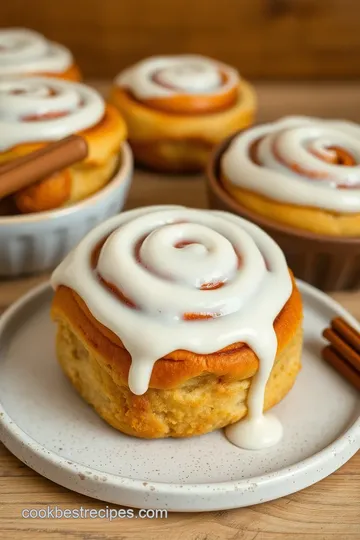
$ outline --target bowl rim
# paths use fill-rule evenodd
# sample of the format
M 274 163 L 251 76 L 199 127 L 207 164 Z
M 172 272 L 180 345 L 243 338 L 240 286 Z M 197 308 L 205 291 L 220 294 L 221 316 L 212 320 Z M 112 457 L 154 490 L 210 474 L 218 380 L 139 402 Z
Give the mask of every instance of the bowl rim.
M 220 161 L 222 156 L 234 139 L 245 130 L 241 129 L 231 135 L 219 143 L 212 151 L 206 167 L 206 180 L 209 187 L 214 194 L 219 199 L 233 212 L 253 222 L 264 229 L 281 235 L 300 239 L 315 243 L 325 243 L 333 246 L 341 244 L 343 245 L 360 246 L 360 237 L 348 236 L 336 236 L 314 233 L 307 230 L 288 226 L 270 219 L 249 209 L 231 197 L 219 180 L 219 175 Z
M 10 226 L 15 226 L 30 223 L 42 222 L 47 220 L 51 220 L 66 217 L 83 210 L 90 206 L 95 205 L 107 197 L 122 184 L 125 182 L 133 167 L 133 156 L 128 142 L 124 141 L 121 146 L 120 151 L 121 158 L 121 163 L 120 167 L 111 180 L 101 189 L 90 196 L 82 200 L 77 203 L 64 208 L 26 214 L 21 214 L 13 216 L 0 216 L 0 227 L 5 225 Z

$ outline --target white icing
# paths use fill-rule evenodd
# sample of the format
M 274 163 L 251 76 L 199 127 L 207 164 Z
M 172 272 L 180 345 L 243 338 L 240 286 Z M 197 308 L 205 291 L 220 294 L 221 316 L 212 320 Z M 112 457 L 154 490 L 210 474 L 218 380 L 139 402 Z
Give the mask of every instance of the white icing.
M 270 413 L 266 413 L 256 417 L 247 417 L 243 420 L 234 424 L 230 425 L 225 428 L 225 432 L 226 436 L 230 442 L 239 447 L 251 450 L 259 450 L 276 445 L 282 439 L 283 433 L 283 426 L 276 416 Z
M 132 361 L 129 376 L 129 388 L 135 394 L 143 394 L 147 389 L 155 361 L 179 349 L 188 350 L 200 354 L 210 354 L 237 342 L 246 342 L 259 357 L 259 369 L 252 383 L 248 401 L 249 413 L 245 424 L 240 422 L 229 430 L 229 439 L 246 448 L 259 448 L 278 441 L 281 431 L 274 420 L 263 413 L 265 387 L 276 356 L 277 342 L 273 322 L 291 295 L 292 285 L 284 255 L 275 242 L 258 227 L 236 216 L 223 212 L 188 209 L 181 207 L 149 207 L 123 213 L 103 223 L 86 236 L 53 273 L 51 281 L 54 288 L 64 284 L 77 292 L 82 298 L 95 318 L 118 336 L 131 355 Z M 91 254 L 99 242 L 108 236 L 99 257 L 96 270 L 102 278 L 116 286 L 138 309 L 132 308 L 122 302 L 99 281 L 99 277 L 89 264 Z M 183 320 L 184 313 L 214 314 L 214 318 L 203 320 Z M 201 284 L 225 281 L 222 287 L 211 290 L 200 290 Z M 141 240 L 140 263 L 137 258 L 136 248 Z M 184 247 L 175 247 L 188 240 L 193 243 Z M 242 263 L 238 269 L 238 255 Z M 250 425 L 246 430 L 240 426 Z M 268 436 L 273 429 L 273 438 Z
M 360 126 L 349 122 L 302 117 L 288 117 L 275 122 L 248 129 L 236 136 L 222 157 L 221 166 L 225 175 L 234 185 L 245 188 L 280 202 L 322 208 L 332 211 L 347 212 L 360 212 Z M 355 158 L 357 166 L 345 166 L 327 163 L 314 154 L 319 153 L 325 156 L 332 153 L 328 148 L 338 146 L 350 152 Z M 254 163 L 250 157 L 249 150 L 252 144 L 263 136 L 257 150 L 257 156 L 261 165 Z M 296 172 L 289 167 L 293 164 L 301 166 L 301 174 Z M 274 153 L 274 145 L 282 158 L 280 161 Z M 318 173 L 317 179 L 311 176 Z
M 0 79 L 0 152 L 23 142 L 55 140 L 88 128 L 99 122 L 104 114 L 105 106 L 103 98 L 93 89 L 83 84 L 44 77 L 25 77 Z M 67 114 L 60 117 L 26 122 L 25 117 L 62 112 Z
M 6 75 L 47 72 L 59 73 L 64 71 L 70 67 L 73 62 L 73 58 L 69 50 L 63 46 L 49 41 L 43 36 L 35 31 L 21 28 L 0 29 L 0 77 Z
M 174 56 L 150 57 L 121 72 L 114 82 L 119 86 L 128 88 L 138 99 L 170 97 L 182 94 L 220 94 L 225 93 L 239 84 L 240 76 L 236 70 L 224 64 L 208 58 L 196 55 L 180 55 Z M 225 73 L 228 78 L 227 82 L 223 83 L 221 73 Z

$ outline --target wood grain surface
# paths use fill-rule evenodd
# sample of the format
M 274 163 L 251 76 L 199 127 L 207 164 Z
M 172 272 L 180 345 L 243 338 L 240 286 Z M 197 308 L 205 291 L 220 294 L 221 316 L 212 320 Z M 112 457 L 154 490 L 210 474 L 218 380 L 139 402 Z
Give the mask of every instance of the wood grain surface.
M 63 540 L 123 540 L 127 539 L 166 540 L 354 540 L 360 539 L 360 452 L 337 472 L 317 484 L 302 491 L 282 499 L 253 507 L 229 511 L 189 514 L 170 513 L 167 519 L 121 519 L 110 522 L 102 519 L 23 519 L 20 514 L 25 507 L 38 509 L 57 506 L 62 509 L 96 509 L 105 508 L 106 504 L 71 492 L 43 478 L 16 459 L 0 443 L 0 540 Z M 262 102 L 260 120 L 270 119 L 291 112 L 360 119 L 360 85 L 290 85 L 267 84 L 257 86 Z M 164 178 L 138 171 L 135 176 L 128 203 L 128 208 L 149 204 L 174 203 L 202 207 L 207 207 L 206 194 L 202 178 Z M 48 278 L 44 275 L 20 280 L 0 282 L 0 311 L 33 286 Z M 360 320 L 360 291 L 356 293 L 337 293 L 333 296 Z M 97 84 L 105 92 L 108 85 Z
M 360 3 L 356 0 L 172 0 L 168 3 L 161 0 L 30 0 L 0 0 L 0 26 L 24 26 L 36 29 L 51 38 L 67 45 L 73 52 L 86 76 L 114 77 L 120 70 L 144 57 L 155 54 L 199 53 L 215 57 L 238 67 L 244 76 L 252 78 L 310 78 L 314 79 L 335 78 L 355 78 L 360 76 L 360 31 Z

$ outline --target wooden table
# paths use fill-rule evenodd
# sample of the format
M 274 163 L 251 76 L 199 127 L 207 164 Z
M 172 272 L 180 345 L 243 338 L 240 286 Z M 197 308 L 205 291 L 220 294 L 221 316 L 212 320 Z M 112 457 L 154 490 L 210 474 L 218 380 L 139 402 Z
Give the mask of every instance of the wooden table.
M 191 514 L 170 514 L 167 519 L 147 520 L 126 519 L 109 522 L 102 519 L 25 519 L 21 517 L 21 509 L 57 506 L 62 509 L 82 508 L 93 509 L 105 508 L 105 504 L 69 491 L 43 478 L 16 459 L 0 444 L 0 540 L 18 539 L 71 540 L 118 540 L 122 539 L 177 540 L 276 540 L 280 539 L 313 540 L 350 540 L 360 539 L 360 452 L 337 472 L 315 485 L 291 496 L 254 507 L 228 511 Z M 350 118 L 360 122 L 360 84 L 283 85 L 267 83 L 258 86 L 261 101 L 260 120 L 266 120 L 290 113 L 314 114 Z M 142 172 L 137 172 L 128 201 L 128 208 L 151 204 L 161 204 L 172 203 L 203 207 L 207 206 L 205 190 L 202 178 L 161 178 Z M 20 280 L 0 282 L 0 311 L 33 286 L 45 280 L 48 276 L 39 276 Z M 360 293 L 339 293 L 332 295 L 355 316 L 360 319 Z

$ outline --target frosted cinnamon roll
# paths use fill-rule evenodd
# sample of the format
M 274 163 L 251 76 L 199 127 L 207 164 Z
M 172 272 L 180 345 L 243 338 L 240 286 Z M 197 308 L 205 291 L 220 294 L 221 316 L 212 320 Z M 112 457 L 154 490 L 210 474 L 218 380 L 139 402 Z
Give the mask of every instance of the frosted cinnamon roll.
M 350 122 L 301 117 L 288 117 L 273 123 L 257 126 L 239 133 L 234 138 L 222 156 L 220 162 L 220 177 L 226 189 L 238 202 L 256 213 L 284 224 L 322 234 L 337 236 L 360 236 L 360 126 Z
M 38 76 L 42 75 L 77 81 L 81 80 L 81 75 L 71 53 L 66 47 L 48 40 L 42 35 L 32 30 L 21 28 L 9 28 L 7 29 L 0 29 L 0 77 L 17 76 Z
M 114 107 L 105 103 L 102 97 L 93 89 L 82 84 L 56 79 L 31 77 L 33 78 L 8 78 L 0 79 L 0 164 L 33 151 L 44 145 L 49 141 L 60 139 L 74 133 L 79 133 L 86 139 L 89 149 L 88 156 L 85 160 L 55 174 L 34 185 L 20 191 L 13 196 L 19 210 L 24 213 L 44 211 L 70 204 L 80 200 L 101 189 L 110 179 L 119 165 L 119 150 L 126 136 L 125 122 Z
M 149 207 L 122 213 L 95 228 L 60 265 L 51 276 L 55 293 L 51 315 L 58 325 L 57 356 L 64 371 L 79 392 L 110 425 L 127 434 L 145 438 L 182 437 L 201 434 L 226 426 L 229 439 L 240 447 L 256 449 L 277 444 L 283 429 L 275 416 L 264 412 L 282 399 L 292 387 L 300 367 L 302 336 L 301 324 L 302 314 L 300 295 L 280 249 L 274 241 L 258 227 L 242 219 L 223 212 L 188 209 L 180 207 Z
M 110 98 L 124 116 L 129 127 L 129 138 L 138 162 L 158 171 L 182 172 L 197 171 L 204 167 L 210 149 L 219 141 L 233 132 L 252 123 L 255 111 L 256 103 L 253 89 L 239 74 L 235 69 L 217 61 L 197 55 L 151 57 L 144 60 L 120 73 L 115 81 Z

